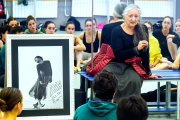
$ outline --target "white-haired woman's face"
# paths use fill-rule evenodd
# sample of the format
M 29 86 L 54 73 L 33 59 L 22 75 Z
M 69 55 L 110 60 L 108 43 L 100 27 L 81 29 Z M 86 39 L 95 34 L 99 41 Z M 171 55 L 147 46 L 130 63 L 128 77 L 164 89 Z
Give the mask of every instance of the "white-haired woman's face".
M 128 13 L 124 16 L 125 20 L 125 23 L 130 27 L 135 27 L 135 24 L 136 26 L 139 20 L 140 15 L 139 17 L 139 11 L 135 9 L 132 9 L 128 11 Z

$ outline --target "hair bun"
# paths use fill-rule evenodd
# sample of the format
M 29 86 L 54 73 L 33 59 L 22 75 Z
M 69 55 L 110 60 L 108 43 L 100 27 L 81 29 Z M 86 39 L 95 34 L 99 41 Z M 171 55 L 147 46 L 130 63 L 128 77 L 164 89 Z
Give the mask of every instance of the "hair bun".
M 5 101 L 1 98 L 0 99 L 0 108 L 2 112 L 6 111 L 8 106 Z
M 34 16 L 30 15 L 26 18 L 32 17 Z

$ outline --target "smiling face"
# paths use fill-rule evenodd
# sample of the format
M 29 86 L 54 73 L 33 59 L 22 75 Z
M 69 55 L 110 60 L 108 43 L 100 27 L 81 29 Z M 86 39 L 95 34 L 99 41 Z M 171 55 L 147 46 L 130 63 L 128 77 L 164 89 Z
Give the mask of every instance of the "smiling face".
M 132 28 L 133 27 L 135 27 L 135 24 L 136 26 L 139 20 L 139 11 L 135 9 L 132 9 L 128 11 L 128 13 L 123 17 L 125 18 L 125 22 L 128 26 Z
M 165 18 L 162 23 L 162 26 L 164 30 L 169 30 L 172 25 L 171 22 L 170 18 Z
M 74 34 L 75 28 L 74 24 L 69 24 L 65 29 L 65 30 L 67 33 L 68 34 Z
M 47 28 L 45 28 L 46 35 L 47 34 L 54 34 L 55 32 L 55 24 L 51 23 L 49 24 L 48 24 Z

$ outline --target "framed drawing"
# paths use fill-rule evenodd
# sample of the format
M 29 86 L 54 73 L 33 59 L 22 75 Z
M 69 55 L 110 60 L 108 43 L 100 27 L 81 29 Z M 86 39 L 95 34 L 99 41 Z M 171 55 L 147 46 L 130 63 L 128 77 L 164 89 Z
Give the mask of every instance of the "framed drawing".
M 74 64 L 73 35 L 65 35 L 59 34 L 49 35 L 45 34 L 41 35 L 37 35 L 7 35 L 6 46 L 6 73 L 7 87 L 15 87 L 20 89 L 23 95 L 23 110 L 19 117 L 26 117 L 33 118 L 39 116 L 46 116 L 45 119 L 49 116 L 53 116 L 53 119 L 72 119 L 74 114 L 74 80 L 73 82 L 74 76 Z

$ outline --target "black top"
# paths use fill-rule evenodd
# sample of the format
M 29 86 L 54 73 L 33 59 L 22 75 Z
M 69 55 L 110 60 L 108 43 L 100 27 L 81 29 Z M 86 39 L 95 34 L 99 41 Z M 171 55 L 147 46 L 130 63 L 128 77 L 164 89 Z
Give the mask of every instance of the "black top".
M 111 45 L 111 34 L 114 27 L 119 26 L 124 22 L 114 22 L 116 23 L 107 24 L 103 27 L 101 35 L 101 45 L 102 43 Z
M 175 36 L 172 41 L 172 42 L 176 44 L 179 49 L 180 45 L 180 37 L 177 35 L 175 35 Z
M 91 52 L 91 43 L 87 43 L 86 40 L 86 33 L 85 35 L 86 31 L 85 33 L 84 31 L 83 42 L 86 47 L 86 50 L 84 52 L 92 53 Z M 94 47 L 93 52 L 98 52 L 99 45 L 98 32 L 98 30 L 96 36 L 94 43 L 93 44 Z
M 160 45 L 162 56 L 167 58 L 169 61 L 173 61 L 171 57 L 170 52 L 169 52 L 166 38 L 168 36 L 164 36 L 162 32 L 162 29 L 157 29 L 152 33 L 154 37 L 158 40 Z M 176 35 L 178 35 L 176 33 L 171 30 L 170 29 L 169 34 Z
M 152 74 L 150 69 L 149 66 L 149 46 L 148 48 L 144 53 L 143 50 L 140 50 L 140 51 L 136 48 L 138 47 L 134 45 L 133 41 L 134 35 L 130 35 L 125 32 L 122 28 L 121 26 L 118 26 L 114 28 L 112 32 L 111 43 L 111 47 L 112 45 L 113 52 L 116 58 L 117 59 L 113 59 L 112 62 L 117 62 L 124 63 L 124 59 L 125 60 L 134 56 L 141 57 L 142 59 L 142 64 L 145 69 L 147 74 L 150 75 Z M 147 33 L 148 35 L 148 31 L 146 26 L 144 26 Z M 147 41 L 149 40 L 147 36 Z
M 52 76 L 52 72 L 51 65 L 50 61 L 45 61 L 41 64 L 38 64 L 37 66 L 37 70 L 40 81 L 42 81 L 42 75 L 45 76 Z M 41 70 L 42 74 L 40 72 Z

